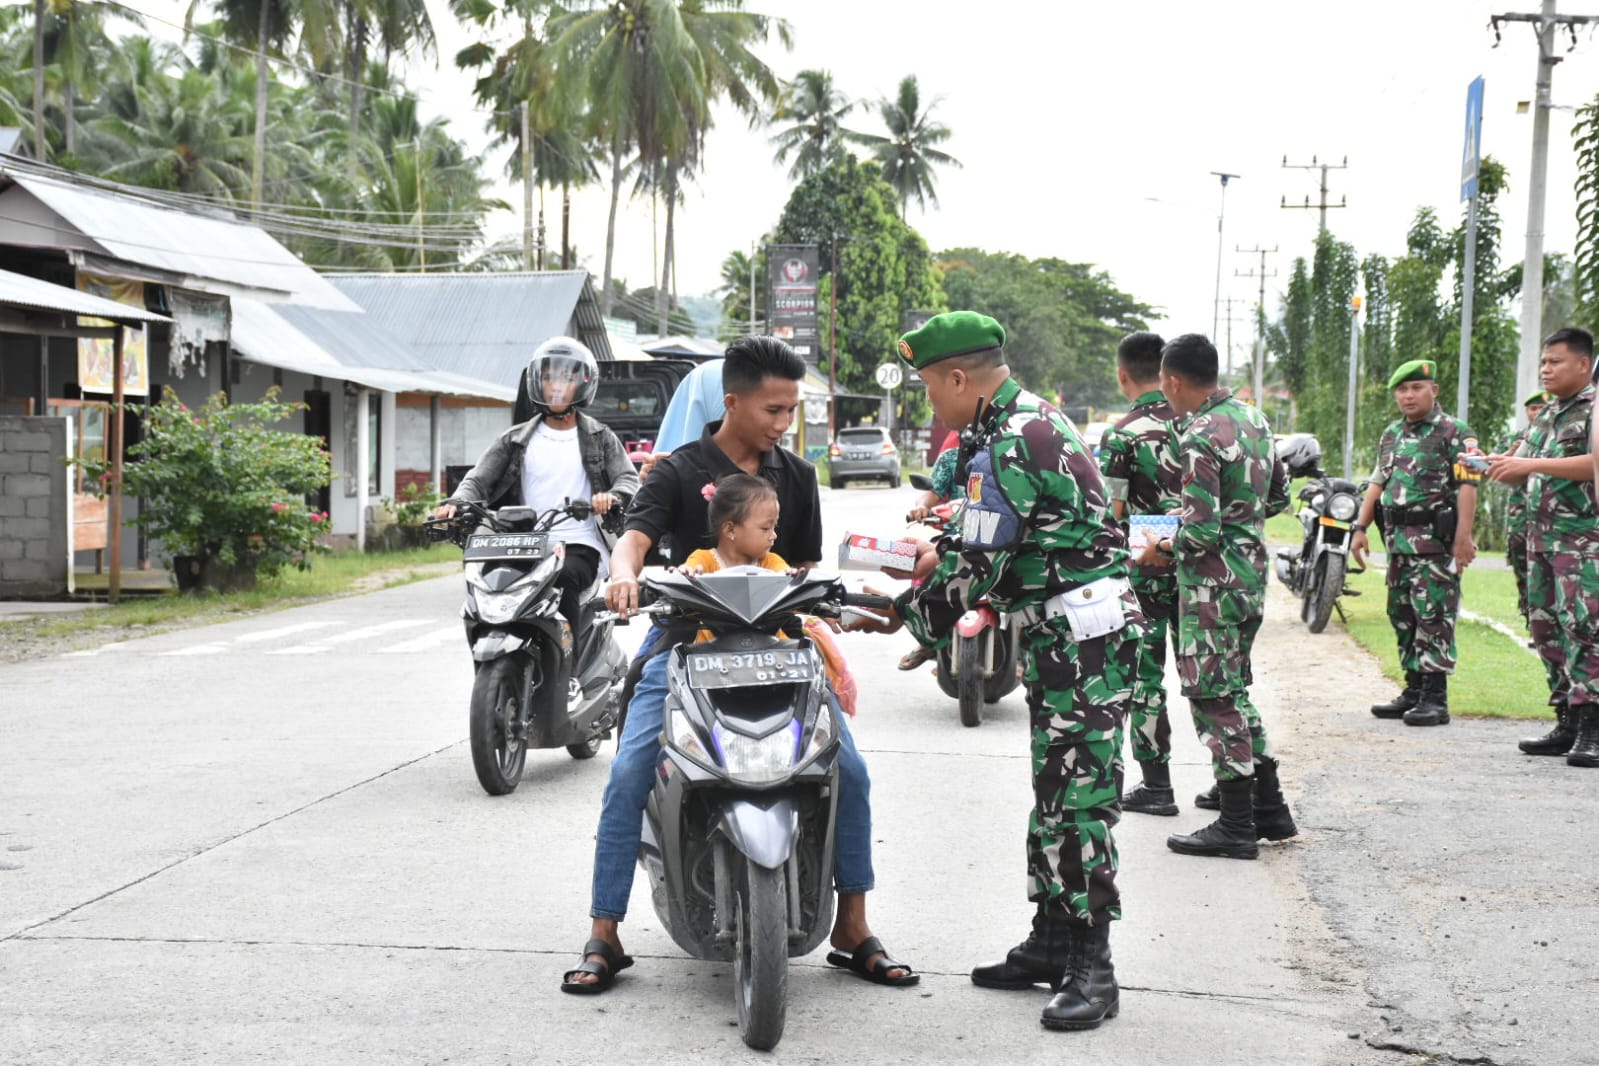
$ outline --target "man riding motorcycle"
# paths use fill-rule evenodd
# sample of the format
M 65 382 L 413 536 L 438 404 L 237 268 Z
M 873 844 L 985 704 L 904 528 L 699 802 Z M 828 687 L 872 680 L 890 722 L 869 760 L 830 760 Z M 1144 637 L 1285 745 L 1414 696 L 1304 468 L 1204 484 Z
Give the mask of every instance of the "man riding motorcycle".
M 555 337 L 537 346 L 525 372 L 525 391 L 536 414 L 509 429 L 489 447 L 449 499 L 439 504 L 435 517 L 454 518 L 457 501 L 471 501 L 495 507 L 520 504 L 544 512 L 575 500 L 589 500 L 596 516 L 622 512 L 639 489 L 639 479 L 620 440 L 609 428 L 579 410 L 595 398 L 599 366 L 588 348 L 572 338 Z M 564 544 L 565 554 L 557 584 L 561 591 L 561 612 L 576 628 L 580 615 L 578 597 L 596 580 L 603 560 L 615 546 L 616 535 L 597 520 L 565 518 L 550 529 L 551 541 Z

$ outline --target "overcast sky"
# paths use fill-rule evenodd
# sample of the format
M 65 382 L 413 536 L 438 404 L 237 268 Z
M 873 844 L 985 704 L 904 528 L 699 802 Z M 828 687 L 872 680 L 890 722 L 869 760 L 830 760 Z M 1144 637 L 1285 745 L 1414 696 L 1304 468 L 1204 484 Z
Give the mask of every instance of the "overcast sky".
M 1502 202 L 1507 260 L 1519 260 L 1523 249 L 1532 119 L 1515 108 L 1533 95 L 1537 48 L 1530 25 L 1505 24 L 1499 48 L 1487 24 L 1493 12 L 1537 9 L 1536 0 L 1512 0 L 1514 7 L 1474 0 L 1348 0 L 1332 3 L 1159 0 L 992 0 L 985 4 L 875 0 L 748 0 L 750 8 L 788 19 L 795 47 L 769 47 L 770 64 L 784 77 L 806 68 L 827 68 L 845 93 L 870 102 L 893 93 L 905 73 L 919 76 L 924 100 L 942 97 L 934 114 L 954 131 L 947 149 L 965 165 L 939 174 L 939 206 L 910 216 L 934 250 L 965 246 L 1095 263 L 1131 294 L 1164 310 L 1156 326 L 1170 333 L 1211 329 L 1217 250 L 1218 170 L 1242 175 L 1227 190 L 1221 296 L 1252 302 L 1258 282 L 1232 276 L 1260 265 L 1233 247 L 1277 246 L 1266 291 L 1272 311 L 1293 256 L 1309 254 L 1317 212 L 1279 209 L 1280 201 L 1316 200 L 1319 174 L 1281 165 L 1348 157 L 1349 167 L 1330 173 L 1331 199 L 1349 206 L 1329 212 L 1329 227 L 1360 250 L 1397 256 L 1417 206 L 1433 205 L 1448 224 L 1459 218 L 1458 183 L 1467 83 L 1486 76 L 1484 150 L 1510 167 L 1511 194 Z M 708 140 L 703 172 L 678 215 L 680 293 L 705 293 L 717 287 L 721 260 L 774 226 L 791 187 L 763 132 L 724 112 Z M 415 71 L 426 111 L 448 115 L 456 134 L 482 147 L 484 116 L 471 110 L 471 76 L 453 70 L 453 55 L 472 38 L 451 24 L 444 0 L 427 0 L 441 37 L 441 63 Z M 1570 252 L 1574 230 L 1572 111 L 1556 110 L 1551 129 L 1546 249 Z M 655 272 L 650 204 L 626 203 L 618 223 L 617 273 L 638 288 Z M 1555 71 L 1554 102 L 1569 109 L 1599 94 L 1599 46 L 1585 29 Z M 596 275 L 603 265 L 607 189 L 597 188 L 574 200 L 574 242 Z M 493 236 L 519 234 L 520 218 L 502 213 L 491 221 Z M 1249 311 L 1240 302 L 1234 344 L 1244 352 Z M 182 12 L 174 0 L 132 0 L 147 11 Z M 559 200 L 546 201 L 551 243 L 558 243 Z M 853 115 L 856 128 L 879 130 L 875 108 Z M 502 183 L 497 194 L 520 208 L 520 190 Z M 504 156 L 494 154 L 490 171 L 503 175 Z

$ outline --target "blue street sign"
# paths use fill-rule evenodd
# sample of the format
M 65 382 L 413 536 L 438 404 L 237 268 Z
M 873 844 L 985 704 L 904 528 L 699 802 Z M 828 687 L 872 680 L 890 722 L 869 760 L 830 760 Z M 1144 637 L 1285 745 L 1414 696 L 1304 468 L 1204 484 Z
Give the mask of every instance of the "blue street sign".
M 1461 200 L 1465 201 L 1477 197 L 1481 155 L 1480 142 L 1483 111 L 1484 79 L 1480 75 L 1468 87 L 1464 144 L 1461 171 Z

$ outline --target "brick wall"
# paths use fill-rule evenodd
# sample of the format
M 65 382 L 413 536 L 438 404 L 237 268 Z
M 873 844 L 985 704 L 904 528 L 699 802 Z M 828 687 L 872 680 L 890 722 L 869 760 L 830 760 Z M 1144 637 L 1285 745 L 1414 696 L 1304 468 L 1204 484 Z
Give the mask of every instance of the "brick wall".
M 69 591 L 70 559 L 68 552 L 69 513 L 66 418 L 52 417 L 0 416 L 0 598 L 65 595 Z

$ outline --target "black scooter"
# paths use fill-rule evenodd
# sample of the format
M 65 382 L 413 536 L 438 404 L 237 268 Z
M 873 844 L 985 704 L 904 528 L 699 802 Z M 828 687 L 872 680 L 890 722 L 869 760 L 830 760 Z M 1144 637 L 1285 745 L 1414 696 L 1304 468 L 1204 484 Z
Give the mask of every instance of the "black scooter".
M 566 516 L 583 521 L 594 514 L 588 502 L 575 502 L 541 513 L 529 507 L 505 507 L 495 511 L 469 501 L 453 501 L 459 510 L 454 518 L 428 521 L 428 536 L 435 540 L 448 539 L 462 547 L 467 596 L 462 613 L 476 671 L 470 702 L 470 748 L 477 779 L 490 795 L 506 795 L 518 787 L 528 749 L 564 747 L 574 759 L 591 759 L 617 721 L 626 658 L 613 636 L 614 621 L 603 609 L 598 580 L 583 594 L 575 640 L 572 623 L 560 614 L 560 591 L 555 582 L 565 547 L 550 540 L 549 529 Z
M 802 630 L 800 613 L 837 618 L 848 605 L 886 609 L 888 598 L 847 593 L 839 578 L 814 572 L 790 576 L 752 567 L 735 567 L 703 575 L 682 573 L 644 574 L 641 591 L 647 612 L 684 633 L 709 628 L 713 641 L 678 645 L 660 654 L 670 655 L 660 761 L 646 809 L 639 859 L 650 879 L 655 910 L 674 941 L 694 958 L 732 961 L 739 1026 L 745 1043 L 762 1051 L 777 1045 L 785 1024 L 788 959 L 810 953 L 830 932 L 833 908 L 832 876 L 840 730 L 821 655 Z

